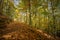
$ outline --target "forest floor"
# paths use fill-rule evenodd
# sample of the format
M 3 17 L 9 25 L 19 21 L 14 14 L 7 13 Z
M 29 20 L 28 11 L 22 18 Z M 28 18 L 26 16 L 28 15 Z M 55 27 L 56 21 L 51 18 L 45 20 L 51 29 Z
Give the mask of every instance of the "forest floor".
M 7 28 L 4 29 L 4 31 L 3 29 L 1 33 L 3 34 L 1 38 L 0 36 L 0 40 L 60 40 L 60 39 L 54 38 L 53 36 L 49 35 L 41 30 L 36 29 L 31 27 L 30 26 L 23 23 L 16 22 L 12 22 L 12 23 L 7 24 Z

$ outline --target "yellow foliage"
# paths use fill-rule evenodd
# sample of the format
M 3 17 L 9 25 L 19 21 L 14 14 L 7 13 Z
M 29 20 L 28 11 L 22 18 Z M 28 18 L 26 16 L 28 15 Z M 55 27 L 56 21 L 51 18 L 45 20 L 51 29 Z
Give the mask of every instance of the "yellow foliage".
M 44 9 L 41 7 L 39 7 L 38 10 L 40 12 L 44 12 Z
M 20 11 L 16 9 L 17 14 L 18 12 Z

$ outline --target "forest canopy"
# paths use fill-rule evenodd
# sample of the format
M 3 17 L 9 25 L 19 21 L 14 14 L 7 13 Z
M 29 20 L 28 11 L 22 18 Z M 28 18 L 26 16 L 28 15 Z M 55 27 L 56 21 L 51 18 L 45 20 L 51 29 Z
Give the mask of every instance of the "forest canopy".
M 20 22 L 25 23 L 35 28 L 43 30 L 50 34 L 52 34 L 57 35 L 55 34 L 60 33 L 60 0 L 0 0 L 0 15 L 3 15 L 8 17 L 9 21 L 16 21 Z

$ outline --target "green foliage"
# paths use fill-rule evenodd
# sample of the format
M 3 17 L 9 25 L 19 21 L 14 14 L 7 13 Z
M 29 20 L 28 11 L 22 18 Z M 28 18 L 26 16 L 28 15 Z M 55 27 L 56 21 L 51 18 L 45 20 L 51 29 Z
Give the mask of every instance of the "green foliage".
M 50 28 L 49 30 L 45 30 L 51 32 L 51 33 L 54 32 L 54 30 L 56 30 L 57 29 L 58 30 L 59 29 L 60 30 L 60 25 L 59 24 L 60 24 L 59 22 L 60 22 L 59 20 L 60 20 L 59 18 L 60 18 L 60 14 L 59 13 L 60 13 L 59 9 L 60 10 L 59 7 L 60 7 L 59 3 L 60 3 L 60 1 L 59 0 L 19 0 L 19 4 L 17 5 L 14 4 L 14 1 L 10 1 L 10 0 L 5 0 L 1 2 L 1 4 L 0 5 L 3 5 L 3 7 L 2 6 L 0 6 L 0 14 L 3 14 L 9 17 L 8 18 L 12 19 L 12 20 L 15 20 L 26 23 L 28 24 L 35 27 L 35 28 L 38 28 L 44 30 Z M 55 29 L 53 28 L 56 27 Z M 54 30 L 53 30 L 54 29 Z M 52 31 L 51 30 L 52 30 Z
M 42 14 L 47 16 L 48 14 L 49 16 L 49 13 L 45 11 L 43 12 L 42 13 Z

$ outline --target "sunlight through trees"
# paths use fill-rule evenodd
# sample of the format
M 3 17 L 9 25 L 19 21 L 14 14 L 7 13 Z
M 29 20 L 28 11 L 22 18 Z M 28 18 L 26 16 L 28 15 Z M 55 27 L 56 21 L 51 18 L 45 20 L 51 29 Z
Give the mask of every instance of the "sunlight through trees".
M 57 31 L 60 31 L 60 0 L 0 0 L 0 6 L 1 4 L 0 9 L 0 14 L 2 14 L 6 16 L 8 16 L 8 18 L 14 21 L 17 21 L 25 23 L 30 25 L 31 26 L 35 27 L 35 28 L 43 30 L 52 35 L 52 34 L 57 35 Z

